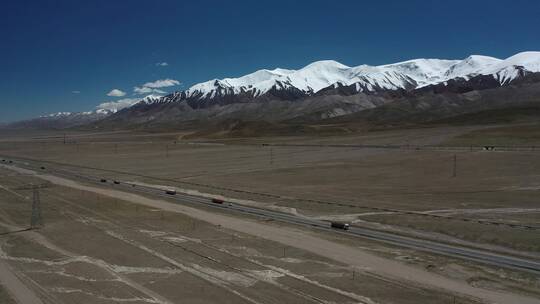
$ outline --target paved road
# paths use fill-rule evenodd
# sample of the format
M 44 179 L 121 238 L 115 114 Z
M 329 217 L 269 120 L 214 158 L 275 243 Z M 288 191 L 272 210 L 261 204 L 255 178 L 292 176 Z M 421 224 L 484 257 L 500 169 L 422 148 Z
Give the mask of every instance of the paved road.
M 528 272 L 540 276 L 540 261 L 532 259 L 493 253 L 487 251 L 415 238 L 359 227 L 352 227 L 348 230 L 332 229 L 327 222 L 285 213 L 226 202 L 222 204 L 213 203 L 209 198 L 179 193 L 174 195 L 166 194 L 163 189 L 120 181 L 116 184 L 112 181 L 102 182 L 99 177 L 84 175 L 70 171 L 51 168 L 45 168 L 47 173 L 88 182 L 100 184 L 104 186 L 119 188 L 123 191 L 148 194 L 154 196 L 165 197 L 169 200 L 182 204 L 202 205 L 227 211 L 255 216 L 270 219 L 287 223 L 300 225 L 347 235 L 365 238 L 398 246 L 459 258 L 470 261 Z M 41 166 L 38 162 L 26 160 L 20 161 L 13 159 L 13 165 L 40 170 Z
M 540 152 L 540 147 L 534 146 L 528 146 L 524 145 L 520 146 L 456 146 L 430 145 L 425 145 L 403 144 L 399 145 L 393 144 L 305 144 L 283 143 L 225 143 L 203 142 L 188 142 L 185 144 L 198 145 L 216 145 L 239 146 L 255 146 L 278 147 L 307 147 L 314 148 L 312 147 L 321 148 L 344 148 L 348 149 L 352 148 L 365 149 L 382 149 L 405 150 L 421 150 L 444 151 L 484 151 L 490 148 L 490 151 L 521 152 Z

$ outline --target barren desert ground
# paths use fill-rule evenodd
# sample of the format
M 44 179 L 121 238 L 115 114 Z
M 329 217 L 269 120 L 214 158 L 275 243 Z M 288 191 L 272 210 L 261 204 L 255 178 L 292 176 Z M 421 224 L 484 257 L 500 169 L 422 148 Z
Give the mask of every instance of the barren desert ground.
M 494 267 L 367 240 L 201 207 L 203 215 L 187 209 L 178 210 L 141 201 L 126 194 L 103 192 L 94 185 L 69 186 L 41 176 L 10 168 L 5 163 L 0 172 L 0 260 L 44 303 L 181 303 L 455 303 L 470 303 L 498 298 L 503 302 L 539 302 L 539 278 L 533 274 Z M 1 136 L 0 153 L 4 159 L 40 161 L 45 171 L 56 168 L 107 179 L 176 189 L 183 192 L 222 197 L 229 201 L 316 219 L 346 221 L 356 226 L 534 259 L 540 259 L 540 206 L 538 200 L 540 185 L 540 148 L 510 143 L 504 148 L 486 151 L 478 137 L 495 136 L 501 146 L 501 131 L 489 133 L 492 126 L 476 127 L 448 127 L 383 131 L 339 137 L 294 137 L 187 141 L 178 133 L 156 134 L 127 132 L 91 133 L 86 132 L 6 133 Z M 306 243 L 290 241 L 297 234 L 322 242 L 354 249 L 350 256 L 359 260 L 356 265 Z M 31 185 L 38 185 L 44 224 L 40 229 L 16 232 L 28 228 L 33 194 Z M 397 274 L 401 266 L 416 271 L 419 277 L 392 276 L 387 268 L 362 264 L 362 254 L 395 263 Z M 290 231 L 289 239 L 242 229 L 243 221 L 278 231 Z M 9 303 L 15 301 L 9 291 L 0 288 L 0 300 Z M 456 286 L 453 291 L 427 283 L 432 277 L 449 286 Z

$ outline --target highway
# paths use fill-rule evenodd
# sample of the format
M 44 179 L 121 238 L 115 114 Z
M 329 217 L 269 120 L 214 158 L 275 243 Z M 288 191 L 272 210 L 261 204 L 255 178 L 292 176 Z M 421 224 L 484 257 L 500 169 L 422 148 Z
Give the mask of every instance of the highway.
M 127 192 L 143 194 L 165 198 L 170 201 L 180 204 L 188 204 L 213 208 L 228 212 L 239 214 L 245 214 L 258 217 L 312 228 L 382 242 L 388 244 L 461 259 L 474 262 L 505 268 L 523 271 L 536 275 L 540 275 L 540 261 L 530 258 L 519 257 L 491 252 L 484 250 L 426 240 L 365 228 L 351 226 L 349 230 L 331 228 L 329 222 L 313 219 L 291 214 L 248 206 L 229 202 L 215 203 L 207 197 L 195 196 L 182 193 L 167 194 L 163 188 L 152 187 L 116 180 L 116 183 L 111 180 L 103 182 L 101 177 L 80 174 L 69 170 L 44 167 L 36 161 L 10 159 L 11 163 L 7 160 L 2 164 L 17 166 L 67 178 L 113 188 Z
M 358 149 L 380 149 L 403 150 L 420 150 L 443 151 L 486 151 L 492 149 L 488 151 L 508 152 L 540 152 L 540 147 L 534 146 L 527 146 L 523 145 L 519 146 L 472 146 L 454 146 L 432 145 L 399 144 L 330 144 L 282 143 L 227 143 L 205 142 L 194 141 L 185 143 L 189 145 L 204 145 L 249 146 L 282 147 L 297 147 L 320 148 L 342 148 L 349 149 L 353 148 Z

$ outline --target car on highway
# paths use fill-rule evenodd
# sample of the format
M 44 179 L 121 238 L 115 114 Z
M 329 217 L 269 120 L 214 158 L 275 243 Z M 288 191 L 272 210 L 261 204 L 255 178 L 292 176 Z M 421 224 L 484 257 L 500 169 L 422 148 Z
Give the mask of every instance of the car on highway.
M 168 189 L 170 190 L 166 190 L 166 194 L 172 195 L 176 195 L 177 191 L 176 193 L 176 190 Z

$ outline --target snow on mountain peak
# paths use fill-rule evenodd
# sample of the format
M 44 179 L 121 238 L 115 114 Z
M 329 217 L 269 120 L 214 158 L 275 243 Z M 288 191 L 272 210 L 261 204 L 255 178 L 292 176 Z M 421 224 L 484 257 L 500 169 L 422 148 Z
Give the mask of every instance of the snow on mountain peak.
M 315 71 L 320 70 L 329 70 L 342 69 L 346 69 L 351 68 L 334 60 L 321 60 L 310 63 L 298 71 L 305 70 Z
M 161 95 L 150 94 L 141 99 L 140 102 L 143 102 L 148 104 L 156 102 L 160 100 L 163 96 Z
M 255 97 L 267 92 L 278 84 L 286 84 L 307 92 L 315 92 L 334 83 L 346 78 L 343 71 L 350 68 L 340 63 L 332 60 L 324 60 L 312 63 L 299 70 L 293 70 L 277 68 L 273 70 L 264 69 L 236 78 L 215 79 L 194 85 L 187 90 L 187 96 L 192 97 L 199 94 L 201 98 L 212 97 L 225 89 L 231 90 L 233 93 L 237 94 L 243 91 L 251 91 Z
M 151 103 L 158 101 L 162 96 L 158 95 L 148 95 L 142 98 L 125 98 L 114 101 L 104 102 L 96 107 L 96 113 L 115 113 L 120 110 L 130 107 L 140 102 Z
M 500 85 L 510 82 L 526 71 L 531 72 L 540 72 L 540 52 L 531 52 L 525 52 L 519 53 L 497 63 L 483 68 L 480 72 L 480 74 L 487 75 L 492 75 L 502 84 Z
M 40 116 L 42 118 L 53 118 L 64 117 L 72 115 L 72 113 L 70 112 L 55 112 L 57 113 L 52 113 Z
M 494 66 L 492 70 L 503 69 L 510 66 L 518 66 L 522 67 L 531 72 L 540 72 L 540 52 L 535 52 L 529 51 L 531 52 L 525 52 L 519 53 L 504 60 L 495 66 Z
M 298 70 L 290 70 L 277 68 L 273 70 L 264 69 L 236 78 L 215 79 L 194 85 L 186 91 L 186 98 L 196 98 L 200 99 L 232 94 L 248 93 L 255 97 L 259 96 L 274 88 L 282 89 L 293 88 L 300 90 L 308 94 L 313 94 L 325 88 L 338 85 L 351 85 L 355 84 L 358 91 L 373 91 L 383 89 L 393 90 L 415 88 L 441 83 L 457 77 L 470 78 L 479 75 L 492 75 L 501 82 L 501 84 L 512 80 L 519 75 L 519 66 L 531 72 L 540 72 L 540 52 L 524 52 L 513 56 L 505 60 L 479 55 L 472 55 L 462 60 L 425 59 L 421 58 L 390 64 L 377 66 L 361 65 L 354 67 L 350 67 L 333 60 L 324 60 L 313 62 Z
M 444 73 L 453 65 L 457 64 L 459 60 L 424 59 L 423 59 L 413 59 L 415 60 L 410 60 L 393 64 L 384 65 L 380 68 L 388 69 L 411 78 L 416 82 L 418 87 L 434 84 L 446 80 Z
M 502 85 L 507 84 L 517 78 L 532 72 L 540 72 L 540 52 L 530 51 L 516 54 L 503 60 L 492 57 L 479 55 L 472 55 L 462 60 L 416 59 L 390 64 L 376 66 L 364 65 L 350 67 L 333 60 L 322 60 L 313 62 L 298 70 L 276 68 L 272 70 L 262 69 L 240 77 L 234 78 L 215 79 L 193 85 L 187 90 L 174 93 L 165 97 L 158 95 L 148 95 L 143 98 L 127 98 L 101 103 L 94 111 L 73 113 L 63 112 L 40 116 L 47 119 L 68 118 L 79 115 L 87 116 L 98 115 L 107 115 L 132 106 L 138 103 L 148 104 L 177 101 L 187 99 L 198 100 L 236 94 L 247 94 L 252 97 L 258 97 L 272 90 L 282 90 L 286 89 L 299 90 L 308 96 L 326 88 L 337 88 L 341 86 L 351 86 L 358 92 L 385 90 L 414 89 L 434 84 L 445 83 L 449 80 L 457 78 L 463 78 L 467 79 L 480 75 L 492 76 Z
M 452 66 L 446 71 L 445 76 L 450 79 L 458 77 L 466 77 L 470 75 L 476 75 L 481 73 L 485 69 L 498 63 L 502 61 L 502 60 L 493 57 L 477 55 L 472 55 L 457 63 Z
M 523 66 L 528 69 L 532 71 L 539 71 L 540 69 L 540 52 L 534 51 L 529 51 L 527 52 L 522 52 L 510 57 L 505 60 L 508 64 L 518 65 Z
M 316 92 L 333 84 L 339 82 L 347 82 L 349 78 L 349 67 L 333 60 L 320 60 L 312 63 L 288 75 L 286 80 L 293 86 L 305 92 Z

